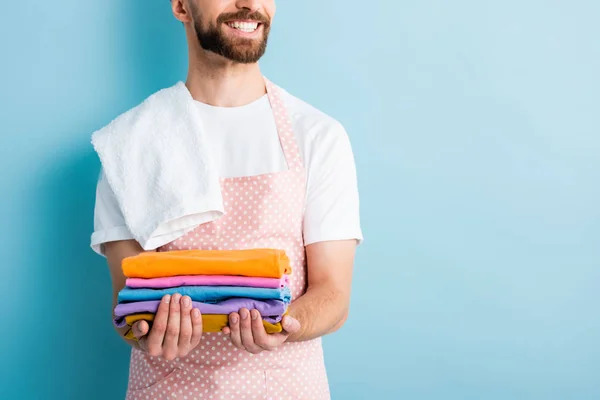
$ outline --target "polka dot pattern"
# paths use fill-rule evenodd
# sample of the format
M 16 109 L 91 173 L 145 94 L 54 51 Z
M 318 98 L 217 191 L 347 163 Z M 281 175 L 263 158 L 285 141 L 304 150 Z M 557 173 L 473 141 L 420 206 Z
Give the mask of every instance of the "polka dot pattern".
M 185 358 L 167 361 L 160 357 L 151 357 L 142 351 L 132 350 L 127 400 L 156 399 L 193 399 L 318 400 L 330 398 L 328 381 L 324 362 L 321 339 L 298 343 L 286 343 L 274 351 L 255 355 L 234 347 L 228 338 L 220 333 L 204 333 L 200 345 Z M 159 251 L 191 249 L 217 249 L 277 248 L 286 250 L 292 266 L 290 285 L 293 301 L 305 292 L 307 284 L 306 260 L 302 232 L 305 191 L 305 172 L 290 120 L 277 87 L 267 80 L 267 90 L 275 118 L 282 148 L 288 164 L 286 171 L 255 176 L 220 179 L 226 213 L 218 220 L 199 226 L 184 236 L 162 247 Z

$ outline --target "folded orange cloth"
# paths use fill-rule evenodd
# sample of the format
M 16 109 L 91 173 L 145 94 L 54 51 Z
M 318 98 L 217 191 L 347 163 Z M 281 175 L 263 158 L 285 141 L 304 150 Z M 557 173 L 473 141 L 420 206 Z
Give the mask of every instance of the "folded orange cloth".
M 280 278 L 284 275 L 292 273 L 289 259 L 283 250 L 273 249 L 244 249 L 242 250 L 183 250 L 159 252 L 147 252 L 123 259 L 122 268 L 124 275 L 129 278 L 153 278 L 183 275 L 233 275 L 270 278 Z
M 220 314 L 202 314 L 203 328 L 203 332 L 218 332 L 228 325 L 228 315 Z M 155 314 L 149 313 L 140 313 L 138 314 L 132 314 L 125 317 L 126 324 L 131 327 L 136 321 L 145 320 L 150 323 L 154 320 Z M 277 333 L 282 331 L 281 323 L 273 324 L 263 320 L 263 324 L 267 333 Z M 125 338 L 135 340 L 136 339 L 131 329 L 129 329 L 125 335 Z

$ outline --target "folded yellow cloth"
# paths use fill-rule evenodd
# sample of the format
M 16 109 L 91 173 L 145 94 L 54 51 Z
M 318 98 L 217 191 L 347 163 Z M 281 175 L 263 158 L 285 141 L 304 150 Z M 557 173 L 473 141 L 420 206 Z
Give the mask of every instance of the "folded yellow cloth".
M 228 325 L 228 315 L 220 314 L 202 314 L 203 332 L 220 332 L 224 327 Z M 132 314 L 125 317 L 126 324 L 130 327 L 136 322 L 144 319 L 150 323 L 154 320 L 155 314 L 149 313 L 140 313 L 138 314 Z M 282 331 L 281 323 L 273 324 L 263 320 L 263 324 L 267 333 L 277 333 Z M 131 329 L 129 329 L 125 335 L 125 338 L 135 340 L 136 339 Z
M 129 278 L 154 278 L 184 275 L 232 275 L 269 278 L 280 278 L 285 275 L 291 274 L 291 268 L 289 259 L 283 250 L 273 249 L 245 249 L 241 250 L 183 250 L 159 252 L 145 252 L 122 260 L 122 268 L 124 275 Z

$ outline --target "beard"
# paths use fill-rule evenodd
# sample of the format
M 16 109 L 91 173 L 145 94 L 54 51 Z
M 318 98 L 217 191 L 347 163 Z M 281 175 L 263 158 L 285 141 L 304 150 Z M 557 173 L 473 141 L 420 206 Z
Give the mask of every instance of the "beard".
M 270 20 L 266 17 L 259 13 L 252 13 L 246 10 L 234 13 L 221 14 L 217 19 L 216 25 L 209 23 L 207 27 L 203 26 L 198 10 L 193 10 L 194 24 L 195 30 L 201 47 L 205 50 L 215 53 L 235 62 L 245 64 L 256 63 L 265 54 L 270 30 Z M 238 20 L 253 21 L 260 23 L 258 29 L 262 29 L 262 37 L 259 39 L 251 39 L 227 36 L 223 31 L 226 21 Z

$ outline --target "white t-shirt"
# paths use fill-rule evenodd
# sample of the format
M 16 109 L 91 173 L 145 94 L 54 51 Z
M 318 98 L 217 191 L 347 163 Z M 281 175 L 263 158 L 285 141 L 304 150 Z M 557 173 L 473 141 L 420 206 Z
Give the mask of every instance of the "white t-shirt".
M 359 213 L 359 197 L 353 151 L 346 131 L 339 122 L 282 89 L 282 97 L 290 115 L 294 131 L 307 172 L 307 188 L 303 232 L 305 245 L 323 241 L 354 239 L 362 241 Z M 217 107 L 197 102 L 197 109 L 206 127 L 205 134 L 221 176 L 225 178 L 256 175 L 286 170 L 287 165 L 279 140 L 273 114 L 266 94 L 256 101 L 241 107 Z M 97 253 L 102 254 L 101 244 L 111 241 L 133 239 L 133 235 L 129 232 L 113 191 L 101 171 L 97 186 L 94 222 L 94 232 L 91 239 L 91 246 Z

